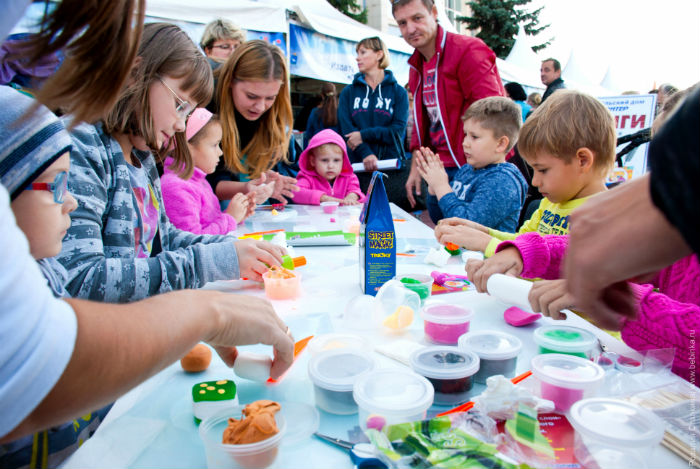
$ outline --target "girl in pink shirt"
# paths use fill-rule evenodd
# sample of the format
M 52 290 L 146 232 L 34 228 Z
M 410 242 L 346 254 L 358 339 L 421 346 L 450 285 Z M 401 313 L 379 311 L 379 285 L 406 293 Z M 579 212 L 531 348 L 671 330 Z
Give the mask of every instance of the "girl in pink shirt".
M 222 212 L 219 201 L 205 177 L 214 171 L 222 154 L 220 143 L 222 136 L 222 127 L 214 115 L 204 108 L 197 108 L 187 121 L 186 136 L 195 168 L 192 176 L 188 179 L 182 179 L 178 174 L 178 168 L 174 167 L 172 158 L 167 158 L 164 163 L 164 173 L 161 179 L 162 192 L 167 216 L 177 228 L 199 234 L 226 234 L 236 229 L 239 223 L 253 212 L 255 205 L 256 192 L 239 193 L 234 196 L 226 209 Z

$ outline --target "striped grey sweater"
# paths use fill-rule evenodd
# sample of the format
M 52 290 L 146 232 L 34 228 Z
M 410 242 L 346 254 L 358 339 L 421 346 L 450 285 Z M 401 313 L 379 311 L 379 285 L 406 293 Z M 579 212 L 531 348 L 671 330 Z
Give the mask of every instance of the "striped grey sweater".
M 159 203 L 159 216 L 158 231 L 163 251 L 151 258 L 136 258 L 135 249 L 134 220 L 140 225 L 141 219 L 131 185 L 128 166 L 118 142 L 105 133 L 101 125 L 80 124 L 72 130 L 73 145 L 68 188 L 78 202 L 78 207 L 71 215 L 72 223 L 63 243 L 63 248 L 57 259 L 69 271 L 66 288 L 73 297 L 112 302 L 131 302 L 159 293 L 186 288 L 198 288 L 210 281 L 239 278 L 239 266 L 234 244 L 236 238 L 227 236 L 197 235 L 176 229 L 167 219 L 163 202 L 160 183 L 153 154 L 133 150 L 147 174 Z

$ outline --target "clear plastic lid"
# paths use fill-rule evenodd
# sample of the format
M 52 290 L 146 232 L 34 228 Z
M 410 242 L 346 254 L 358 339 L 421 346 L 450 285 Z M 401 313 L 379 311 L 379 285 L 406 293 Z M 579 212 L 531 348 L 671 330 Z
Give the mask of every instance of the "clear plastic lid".
M 479 370 L 480 362 L 479 356 L 475 353 L 471 351 L 465 350 L 452 346 L 432 346 L 424 349 L 418 350 L 412 353 L 410 359 L 411 367 L 418 373 L 424 376 L 435 379 L 459 379 L 474 375 Z
M 537 328 L 534 332 L 534 339 L 536 344 L 542 347 L 566 353 L 585 353 L 594 348 L 597 340 L 592 333 L 580 328 L 569 326 L 550 325 Z
M 517 356 L 520 352 L 522 348 L 522 342 L 516 337 L 510 334 L 504 332 L 491 330 L 469 332 L 459 337 L 458 342 L 459 349 L 470 350 L 476 353 L 481 359 L 492 360 L 501 360 L 510 359 Z
M 657 445 L 663 437 L 665 425 L 662 419 L 650 411 L 628 402 L 609 398 L 592 398 L 581 400 L 573 405 L 570 411 L 569 419 L 576 430 L 585 437 L 598 439 L 608 445 L 621 448 L 628 447 L 649 447 Z
M 586 359 L 570 355 L 552 353 L 548 354 L 535 355 L 531 362 L 533 374 L 540 379 L 548 383 L 567 388 L 574 389 L 587 389 L 599 383 L 603 380 L 605 373 L 603 369 L 598 365 Z
M 471 309 L 463 307 L 458 305 L 434 302 L 425 305 L 422 310 L 422 318 L 426 321 L 441 324 L 460 324 L 470 321 L 474 313 Z
M 327 350 L 319 353 L 309 361 L 308 370 L 309 377 L 313 383 L 322 388 L 333 391 L 351 391 L 354 383 L 358 377 L 374 369 L 376 365 L 374 358 L 365 351 L 346 348 L 345 349 Z
M 425 411 L 432 405 L 434 396 L 434 389 L 431 383 L 424 377 L 412 371 L 399 368 L 395 369 L 382 369 L 372 371 L 361 376 L 355 383 L 353 390 L 353 396 L 357 404 L 371 413 L 398 413 L 415 414 Z
M 373 349 L 372 343 L 365 338 L 355 334 L 335 333 L 329 333 L 315 336 L 308 345 L 308 349 L 311 355 L 314 356 L 323 351 L 345 349 L 352 349 L 361 350 L 369 352 Z

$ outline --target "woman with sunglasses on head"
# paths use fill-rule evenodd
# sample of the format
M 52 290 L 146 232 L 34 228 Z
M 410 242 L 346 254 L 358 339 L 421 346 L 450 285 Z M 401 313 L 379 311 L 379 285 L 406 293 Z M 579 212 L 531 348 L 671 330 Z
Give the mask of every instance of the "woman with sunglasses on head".
M 71 215 L 72 223 L 58 259 L 68 271 L 67 289 L 73 296 L 112 302 L 129 302 L 170 290 L 200 287 L 210 281 L 246 277 L 259 280 L 269 265 L 280 265 L 283 250 L 266 242 L 239 241 L 225 236 L 196 235 L 175 229 L 165 215 L 156 163 L 172 147 L 171 156 L 185 178 L 192 174 L 193 165 L 185 139 L 186 119 L 195 108 L 210 99 L 212 91 L 211 68 L 184 31 L 171 24 L 153 23 L 145 26 L 137 58 L 121 96 L 103 121 L 95 125 L 82 124 L 72 131 L 73 145 L 69 188 L 78 201 L 78 209 Z
M 356 46 L 358 71 L 355 75 L 353 82 L 341 92 L 338 105 L 338 119 L 342 134 L 347 140 L 349 157 L 352 163 L 362 162 L 367 172 L 358 174 L 362 191 L 367 191 L 372 172 L 377 169 L 378 160 L 398 159 L 402 161 L 404 157 L 404 144 L 408 114 L 408 95 L 405 89 L 397 83 L 392 72 L 387 69 L 389 62 L 388 49 L 378 36 L 361 40 Z M 386 183 L 389 200 L 408 210 L 412 210 L 405 195 L 404 185 L 408 176 L 408 168 L 404 167 L 397 171 L 389 172 L 389 179 Z

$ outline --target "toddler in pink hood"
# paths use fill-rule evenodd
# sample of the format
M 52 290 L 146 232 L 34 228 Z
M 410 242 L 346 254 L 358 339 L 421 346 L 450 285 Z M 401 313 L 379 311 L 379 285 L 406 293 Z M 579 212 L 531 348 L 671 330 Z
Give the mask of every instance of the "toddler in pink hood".
M 317 205 L 326 201 L 336 201 L 344 205 L 354 205 L 364 201 L 365 195 L 361 192 L 358 179 L 352 169 L 347 153 L 345 142 L 342 137 L 333 130 L 325 129 L 314 136 L 300 156 L 299 163 L 300 170 L 297 176 L 297 184 L 299 191 L 294 193 L 293 200 L 296 204 Z

